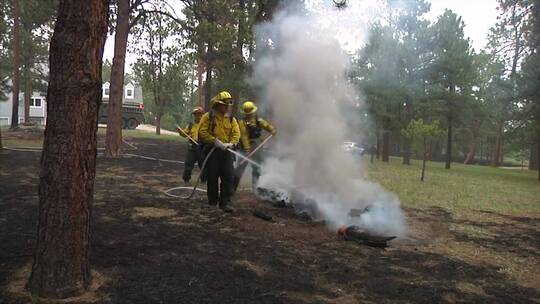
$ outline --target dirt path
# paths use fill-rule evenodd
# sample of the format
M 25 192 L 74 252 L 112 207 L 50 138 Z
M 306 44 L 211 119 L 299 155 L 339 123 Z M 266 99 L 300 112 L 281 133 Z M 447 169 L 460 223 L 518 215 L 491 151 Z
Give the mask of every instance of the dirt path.
M 98 161 L 93 218 L 91 259 L 93 268 L 110 279 L 98 291 L 98 303 L 449 303 L 457 302 L 478 303 L 533 303 L 540 298 L 540 289 L 517 283 L 489 261 L 467 262 L 441 250 L 446 243 L 459 241 L 469 246 L 476 246 L 481 242 L 500 252 L 508 250 L 508 242 L 520 235 L 526 236 L 511 247 L 540 260 L 538 252 L 525 250 L 540 241 L 537 221 L 525 218 L 506 218 L 508 225 L 492 227 L 497 241 L 473 239 L 472 235 L 452 229 L 457 223 L 448 212 L 440 209 L 406 210 L 411 228 L 411 239 L 395 242 L 387 251 L 340 240 L 323 225 L 297 215 L 291 209 L 274 207 L 257 199 L 247 191 L 236 195 L 237 214 L 229 215 L 207 206 L 204 195 L 199 194 L 190 202 L 164 196 L 162 190 L 179 185 L 182 165 L 130 158 L 113 160 L 99 157 Z M 37 214 L 38 153 L 10 151 L 0 151 L 0 286 L 7 285 L 16 271 L 30 262 Z M 169 159 L 182 160 L 185 146 L 179 143 L 132 139 L 138 153 Z M 30 303 L 28 299 L 20 298 L 1 290 L 0 303 Z M 256 209 L 273 216 L 273 221 L 267 222 L 251 215 Z
M 151 125 L 147 124 L 141 124 L 135 129 L 142 131 L 155 133 L 156 129 L 156 126 Z M 175 132 L 166 130 L 162 128 L 160 131 L 162 135 L 176 135 L 179 133 Z

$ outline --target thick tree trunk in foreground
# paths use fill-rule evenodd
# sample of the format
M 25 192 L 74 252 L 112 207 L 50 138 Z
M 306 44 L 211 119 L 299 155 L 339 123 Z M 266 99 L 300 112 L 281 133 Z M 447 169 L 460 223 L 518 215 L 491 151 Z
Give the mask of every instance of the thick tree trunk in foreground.
M 446 169 L 450 169 L 452 158 L 452 136 L 453 138 L 452 131 L 453 123 L 451 114 L 448 117 L 448 126 L 447 137 L 446 156 L 445 167 Z
M 108 111 L 105 153 L 108 157 L 119 157 L 121 153 L 122 139 L 122 109 L 124 89 L 124 73 L 126 52 L 129 33 L 130 0 L 118 0 L 118 9 L 115 39 L 114 54 L 111 75 L 110 97 L 107 110 Z
M 496 167 L 500 166 L 501 155 L 502 145 L 502 141 L 503 133 L 502 135 L 503 129 L 503 123 L 501 122 L 497 122 L 496 132 L 496 140 L 493 158 L 491 162 L 491 166 Z
M 59 5 L 57 20 L 50 47 L 50 76 L 47 96 L 48 106 L 47 111 L 48 115 L 42 154 L 39 190 L 39 217 L 35 250 L 31 276 L 27 286 L 34 295 L 56 298 L 64 298 L 81 294 L 90 283 L 89 251 L 90 245 L 90 223 L 97 149 L 96 139 L 98 110 L 101 99 L 101 71 L 103 50 L 107 29 L 109 0 L 62 0 Z
M 20 62 L 21 46 L 20 23 L 20 17 L 19 0 L 12 0 L 11 5 L 13 21 L 13 57 L 12 80 L 12 107 L 11 128 L 14 129 L 18 127 L 19 115 L 18 111 L 19 107 L 19 98 L 20 76 Z

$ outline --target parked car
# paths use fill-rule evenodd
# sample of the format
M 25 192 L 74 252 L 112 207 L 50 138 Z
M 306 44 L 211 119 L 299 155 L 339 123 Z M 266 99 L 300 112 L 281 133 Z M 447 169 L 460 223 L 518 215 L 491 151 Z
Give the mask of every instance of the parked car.
M 351 142 L 344 142 L 342 147 L 343 149 L 343 151 L 348 152 L 354 155 L 361 156 L 365 154 L 365 149 L 358 144 L 359 143 Z

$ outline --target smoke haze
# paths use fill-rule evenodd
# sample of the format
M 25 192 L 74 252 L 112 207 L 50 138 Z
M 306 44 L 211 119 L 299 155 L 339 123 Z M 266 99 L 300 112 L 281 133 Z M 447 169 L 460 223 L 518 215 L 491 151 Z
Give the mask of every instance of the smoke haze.
M 358 104 L 359 96 L 347 83 L 346 76 L 349 60 L 330 27 L 322 28 L 316 16 L 296 14 L 289 9 L 276 15 L 272 21 L 259 27 L 257 31 L 258 39 L 269 42 L 268 49 L 260 51 L 253 74 L 253 83 L 261 89 L 259 100 L 272 116 L 272 120 L 278 128 L 278 134 L 273 143 L 273 147 L 266 159 L 258 186 L 276 191 L 294 203 L 301 202 L 296 208 L 311 208 L 320 217 L 325 220 L 330 229 L 336 229 L 342 225 L 356 225 L 376 234 L 402 236 L 406 235 L 406 223 L 397 197 L 377 184 L 367 180 L 364 165 L 350 153 L 345 152 L 342 146 L 347 134 L 351 134 L 340 108 L 341 103 Z M 363 209 L 369 210 L 358 217 L 348 216 L 351 209 Z M 361 133 L 360 129 L 353 133 Z

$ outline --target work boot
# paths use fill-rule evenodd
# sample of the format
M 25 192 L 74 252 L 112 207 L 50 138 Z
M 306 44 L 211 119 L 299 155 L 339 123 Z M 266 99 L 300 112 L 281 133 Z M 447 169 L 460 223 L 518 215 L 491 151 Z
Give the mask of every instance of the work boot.
M 236 211 L 235 208 L 232 207 L 228 205 L 224 205 L 226 206 L 221 206 L 220 208 L 223 212 L 228 213 L 234 213 Z
M 191 177 L 191 173 L 186 171 L 187 172 L 184 172 L 182 179 L 183 177 L 183 180 L 186 184 L 190 182 Z

